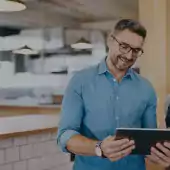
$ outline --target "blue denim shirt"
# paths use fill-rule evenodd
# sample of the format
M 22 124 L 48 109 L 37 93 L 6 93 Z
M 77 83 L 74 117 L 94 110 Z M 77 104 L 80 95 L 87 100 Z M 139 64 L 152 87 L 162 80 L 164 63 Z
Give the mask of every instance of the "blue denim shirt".
M 131 69 L 127 73 L 123 78 L 121 82 L 118 83 L 114 77 L 109 72 L 105 60 L 102 60 L 101 64 L 80 71 L 74 75 L 74 76 L 70 81 L 64 96 L 62 107 L 61 119 L 59 125 L 57 140 L 58 143 L 64 152 L 68 152 L 66 146 L 67 141 L 75 134 L 80 134 L 88 138 L 98 140 L 102 140 L 110 135 L 114 135 L 117 127 L 144 128 L 156 128 L 156 104 L 157 104 L 155 91 L 150 83 Z M 130 155 L 116 162 L 112 162 L 108 159 L 104 159 L 96 156 L 84 156 L 76 155 L 73 170 L 141 170 L 145 170 L 145 162 L 143 156 L 135 155 Z

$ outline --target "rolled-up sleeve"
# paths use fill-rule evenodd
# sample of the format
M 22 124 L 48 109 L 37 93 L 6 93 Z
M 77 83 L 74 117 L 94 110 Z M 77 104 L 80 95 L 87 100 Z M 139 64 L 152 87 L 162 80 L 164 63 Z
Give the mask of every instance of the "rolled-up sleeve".
M 143 128 L 157 128 L 157 117 L 156 113 L 157 105 L 157 99 L 156 94 L 153 88 L 150 88 L 149 92 L 147 93 L 149 94 L 148 98 L 148 102 L 145 110 L 143 114 L 142 125 Z
M 75 135 L 80 134 L 80 126 L 82 121 L 83 113 L 83 108 L 82 91 L 81 78 L 78 72 L 76 74 L 70 81 L 65 92 L 62 104 L 61 117 L 58 128 L 57 139 L 57 143 L 61 148 L 63 152 L 68 152 L 68 150 L 66 148 L 67 143 L 70 138 Z

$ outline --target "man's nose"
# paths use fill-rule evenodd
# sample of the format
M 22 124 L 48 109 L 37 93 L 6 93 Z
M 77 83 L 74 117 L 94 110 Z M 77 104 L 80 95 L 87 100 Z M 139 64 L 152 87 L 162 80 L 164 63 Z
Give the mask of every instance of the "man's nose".
M 133 51 L 131 50 L 126 54 L 126 58 L 129 60 L 131 60 L 133 57 Z

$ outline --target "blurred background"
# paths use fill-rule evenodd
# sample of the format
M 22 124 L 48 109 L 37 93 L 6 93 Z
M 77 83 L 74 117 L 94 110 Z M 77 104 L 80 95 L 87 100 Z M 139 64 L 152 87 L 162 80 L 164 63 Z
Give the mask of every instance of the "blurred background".
M 127 1 L 121 0 L 104 0 L 93 1 L 87 0 L 25 0 L 23 2 L 26 9 L 15 9 L 11 5 L 11 9 L 1 7 L 0 20 L 0 90 L 0 104 L 6 102 L 14 104 L 36 104 L 41 103 L 52 104 L 51 101 L 50 96 L 63 93 L 68 82 L 74 72 L 89 66 L 96 64 L 107 55 L 107 49 L 106 44 L 107 32 L 114 27 L 115 23 L 121 18 L 138 18 L 138 0 L 132 0 Z M 74 49 L 74 44 L 78 41 L 88 43 Z M 44 97 L 44 102 L 39 98 Z
M 169 77 L 170 68 L 170 0 L 21 0 L 0 0 L 0 140 L 0 170 L 71 170 L 72 166 L 70 155 L 61 153 L 56 145 L 56 139 L 57 127 L 60 116 L 61 104 L 65 90 L 70 79 L 74 75 L 76 71 L 89 67 L 98 63 L 107 56 L 107 48 L 106 41 L 108 32 L 113 29 L 118 20 L 124 18 L 137 19 L 146 27 L 148 34 L 144 47 L 144 55 L 137 60 L 133 67 L 137 72 L 148 79 L 153 85 L 156 91 L 158 98 L 157 118 L 159 127 L 165 127 L 165 117 L 167 109 L 170 104 L 170 75 Z M 147 163 L 147 170 L 163 169 L 161 167 L 155 166 Z

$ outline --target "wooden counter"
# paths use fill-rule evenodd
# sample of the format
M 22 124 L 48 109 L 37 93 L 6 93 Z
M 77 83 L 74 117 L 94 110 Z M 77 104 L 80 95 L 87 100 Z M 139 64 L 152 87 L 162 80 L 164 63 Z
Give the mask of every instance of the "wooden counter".
M 55 114 L 41 115 L 35 114 L 37 115 L 26 115 L 10 117 L 4 117 L 0 118 L 0 139 L 5 138 L 15 137 L 22 136 L 28 136 L 28 135 L 41 133 L 48 132 L 57 132 L 57 127 L 59 122 L 60 116 L 59 114 Z
M 61 105 L 42 105 L 26 106 L 21 106 L 17 105 L 19 106 L 11 105 L 0 105 L 0 117 L 15 116 L 22 115 L 26 115 L 43 114 L 55 114 L 60 113 L 61 109 Z

